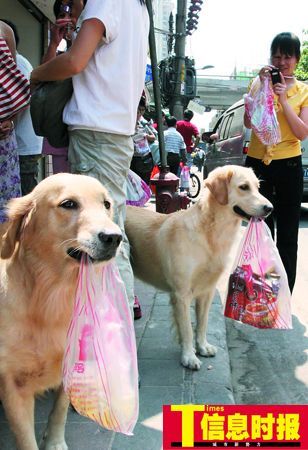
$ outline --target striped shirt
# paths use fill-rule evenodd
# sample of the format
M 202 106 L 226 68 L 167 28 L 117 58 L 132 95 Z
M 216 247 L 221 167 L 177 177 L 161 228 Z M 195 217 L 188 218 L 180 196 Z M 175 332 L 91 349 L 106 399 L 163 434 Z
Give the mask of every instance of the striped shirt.
M 184 140 L 182 136 L 175 128 L 176 127 L 171 127 L 164 131 L 165 146 L 166 152 L 171 153 L 180 154 L 180 150 L 185 150 L 186 146 Z
M 18 69 L 5 40 L 0 37 L 0 120 L 4 120 L 9 119 L 13 116 L 20 110 L 24 108 L 29 104 L 30 98 L 30 85 L 27 79 Z

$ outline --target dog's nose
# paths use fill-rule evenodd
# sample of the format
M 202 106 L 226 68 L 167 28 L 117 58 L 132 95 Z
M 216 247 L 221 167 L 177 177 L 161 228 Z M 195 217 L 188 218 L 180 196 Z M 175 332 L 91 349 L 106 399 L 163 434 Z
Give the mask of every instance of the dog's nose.
M 272 206 L 267 205 L 264 205 L 263 207 L 264 213 L 268 215 L 273 211 L 273 206 L 271 205 Z
M 117 248 L 120 244 L 122 240 L 122 235 L 120 234 L 107 234 L 103 232 L 100 232 L 98 235 L 99 240 L 104 244 L 109 247 L 112 248 Z

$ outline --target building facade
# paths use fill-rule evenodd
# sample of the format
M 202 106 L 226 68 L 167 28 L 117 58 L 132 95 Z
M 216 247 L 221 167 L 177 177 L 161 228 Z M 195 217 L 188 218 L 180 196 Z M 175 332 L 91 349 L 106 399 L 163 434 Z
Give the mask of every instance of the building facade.
M 169 25 L 169 21 L 170 13 L 173 12 L 174 14 L 175 4 L 175 0 L 153 0 L 154 20 L 156 44 L 157 57 L 158 61 L 160 61 L 168 56 L 168 45 L 167 43 L 168 39 Z

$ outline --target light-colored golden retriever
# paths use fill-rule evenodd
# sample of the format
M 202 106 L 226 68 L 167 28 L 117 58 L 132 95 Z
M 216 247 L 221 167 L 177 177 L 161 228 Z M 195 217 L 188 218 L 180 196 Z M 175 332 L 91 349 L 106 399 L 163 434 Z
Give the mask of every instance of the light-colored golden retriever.
M 23 450 L 34 450 L 38 449 L 34 431 L 34 409 L 35 395 L 51 388 L 59 388 L 56 402 L 50 416 L 45 436 L 44 449 L 49 450 L 67 450 L 64 433 L 68 404 L 68 400 L 61 387 L 61 370 L 67 330 L 71 317 L 81 257 L 82 253 L 87 253 L 94 262 L 104 264 L 114 257 L 122 238 L 120 229 L 112 220 L 112 201 L 101 183 L 93 178 L 81 175 L 59 174 L 43 180 L 29 195 L 11 201 L 9 205 L 9 225 L 2 241 L 0 268 L 0 396 L 7 418 L 16 438 L 18 449 Z
M 230 249 L 243 218 L 257 217 L 264 218 L 273 210 L 272 204 L 258 192 L 259 182 L 252 169 L 229 165 L 212 171 L 206 181 L 200 198 L 191 208 L 167 215 L 154 212 L 148 209 L 128 206 L 125 226 L 131 247 L 131 262 L 136 276 L 162 290 L 169 292 L 174 318 L 182 348 L 181 361 L 184 366 L 193 369 L 200 369 L 201 363 L 195 353 L 204 356 L 214 356 L 217 349 L 206 341 L 206 330 L 209 310 L 214 294 L 216 284 L 225 267 Z M 196 319 L 196 351 L 193 342 L 193 333 L 190 316 L 190 305 L 195 299 Z

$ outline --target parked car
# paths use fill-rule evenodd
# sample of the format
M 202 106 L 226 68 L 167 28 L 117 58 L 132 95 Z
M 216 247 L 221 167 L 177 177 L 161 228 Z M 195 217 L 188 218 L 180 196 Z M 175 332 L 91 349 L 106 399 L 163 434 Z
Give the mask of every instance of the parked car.
M 208 141 L 209 135 L 217 135 L 214 143 L 208 145 L 208 150 L 205 157 L 203 171 L 203 177 L 207 178 L 208 175 L 214 168 L 228 164 L 244 165 L 249 143 L 251 131 L 245 127 L 243 122 L 244 116 L 244 101 L 240 100 L 234 104 L 229 108 L 220 116 L 211 133 L 204 133 L 203 139 Z
M 205 179 L 211 171 L 217 167 L 229 164 L 244 165 L 245 161 L 251 134 L 251 130 L 244 127 L 244 101 L 241 99 L 226 110 L 218 119 L 212 131 L 203 133 L 202 140 L 208 142 L 206 146 L 206 152 L 203 169 L 203 178 Z M 303 175 L 304 179 L 303 202 L 308 202 L 308 137 L 302 143 L 302 149 Z M 214 136 L 216 139 L 210 143 L 210 136 Z

